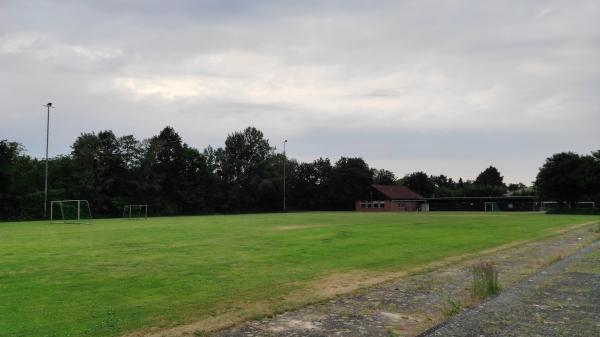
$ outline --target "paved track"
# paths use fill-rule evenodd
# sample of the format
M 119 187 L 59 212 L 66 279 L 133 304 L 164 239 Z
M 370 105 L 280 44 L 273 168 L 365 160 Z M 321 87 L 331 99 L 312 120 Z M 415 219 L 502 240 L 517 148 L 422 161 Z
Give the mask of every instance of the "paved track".
M 600 336 L 600 240 L 528 279 L 507 290 L 494 299 L 472 310 L 465 311 L 438 327 L 420 336 L 426 337 L 453 336 L 502 337 L 517 336 L 566 336 L 573 337 L 577 336 L 594 337 Z

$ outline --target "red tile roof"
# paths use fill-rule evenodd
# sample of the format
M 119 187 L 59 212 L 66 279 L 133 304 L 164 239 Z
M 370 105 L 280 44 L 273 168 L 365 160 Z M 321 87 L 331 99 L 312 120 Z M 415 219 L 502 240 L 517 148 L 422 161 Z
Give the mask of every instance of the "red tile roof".
M 372 187 L 386 196 L 390 199 L 397 200 L 414 200 L 423 199 L 423 197 L 404 186 L 392 185 L 372 185 Z

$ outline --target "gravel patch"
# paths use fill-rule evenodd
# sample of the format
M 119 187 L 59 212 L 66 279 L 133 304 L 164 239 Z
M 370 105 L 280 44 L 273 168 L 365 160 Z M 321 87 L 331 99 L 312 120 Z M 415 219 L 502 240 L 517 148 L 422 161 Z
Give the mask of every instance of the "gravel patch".
M 343 336 L 355 337 L 362 336 L 415 336 L 441 323 L 457 311 L 477 305 L 472 298 L 470 290 L 471 280 L 470 266 L 479 261 L 493 261 L 499 270 L 501 287 L 506 288 L 530 277 L 539 271 L 590 244 L 600 236 L 586 228 L 579 228 L 545 240 L 528 243 L 496 251 L 434 270 L 388 282 L 306 307 L 267 318 L 248 322 L 210 335 L 217 337 L 252 337 L 257 336 L 288 337 L 303 336 L 310 337 Z M 582 297 L 595 299 L 598 304 L 598 286 L 600 280 L 580 271 L 561 275 L 561 282 L 554 285 L 565 291 L 565 304 L 556 308 L 553 303 L 535 299 L 529 307 L 525 305 L 513 313 L 513 317 L 530 316 L 542 321 L 568 322 L 576 317 L 570 314 L 560 315 L 564 312 L 586 306 Z M 587 320 L 598 322 L 598 306 L 582 308 L 587 314 L 578 318 L 579 323 Z M 481 334 L 476 331 L 474 335 L 457 332 L 456 336 L 514 336 L 509 334 Z M 449 323 L 427 336 L 447 336 L 443 331 L 453 325 Z M 598 336 L 589 333 L 580 335 L 568 334 L 564 336 Z M 450 321 L 455 322 L 464 314 L 460 314 Z M 588 323 L 585 328 L 592 328 L 595 323 Z M 206 334 L 197 330 L 196 336 Z M 548 336 L 543 331 L 539 336 Z M 512 312 L 507 306 L 506 313 Z M 580 277 L 575 273 L 586 274 Z M 554 314 L 544 316 L 545 312 Z M 576 297 L 576 291 L 582 292 Z M 525 334 L 532 337 L 537 334 Z M 589 291 L 596 291 L 591 296 Z M 546 290 L 539 288 L 542 293 Z
M 512 287 L 492 300 L 481 305 L 474 309 L 463 312 L 442 325 L 421 336 L 426 337 L 451 336 L 574 336 L 600 336 L 600 240 L 589 246 Z

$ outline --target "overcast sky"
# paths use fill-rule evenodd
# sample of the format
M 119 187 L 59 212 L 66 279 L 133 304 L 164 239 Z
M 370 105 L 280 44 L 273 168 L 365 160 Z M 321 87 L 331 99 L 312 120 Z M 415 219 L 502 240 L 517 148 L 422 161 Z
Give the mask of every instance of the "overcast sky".
M 111 129 L 118 135 L 131 134 L 143 139 L 158 133 L 166 124 L 174 127 L 187 143 L 201 150 L 208 145 L 221 146 L 227 134 L 250 125 L 258 127 L 280 151 L 282 141 L 287 138 L 289 155 L 302 161 L 320 157 L 361 156 L 373 167 L 390 169 L 399 176 L 417 170 L 471 179 L 489 165 L 497 166 L 508 182 L 531 182 L 546 157 L 556 152 L 572 150 L 583 154 L 600 148 L 600 1 L 572 1 L 234 1 L 12 1 L 0 0 L 0 138 L 21 142 L 32 156 L 42 156 L 45 142 L 45 102 L 53 102 L 50 155 L 66 154 L 79 133 Z

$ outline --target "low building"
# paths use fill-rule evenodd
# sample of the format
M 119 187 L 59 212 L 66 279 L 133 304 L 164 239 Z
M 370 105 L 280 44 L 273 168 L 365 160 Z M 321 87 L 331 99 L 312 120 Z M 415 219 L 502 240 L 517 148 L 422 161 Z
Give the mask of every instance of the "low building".
M 477 211 L 481 212 L 512 211 L 539 211 L 542 205 L 537 196 L 507 196 L 485 197 L 447 197 L 425 198 L 414 192 L 405 186 L 391 185 L 371 185 L 362 197 L 354 203 L 356 211 L 388 211 L 392 212 L 413 211 Z
M 358 211 L 426 211 L 427 204 L 425 199 L 421 196 L 408 188 L 403 186 L 393 185 L 371 185 L 360 200 L 355 201 L 355 209 Z
M 428 198 L 427 202 L 431 211 L 539 211 L 541 205 L 537 196 L 498 196 L 496 197 L 448 197 Z

